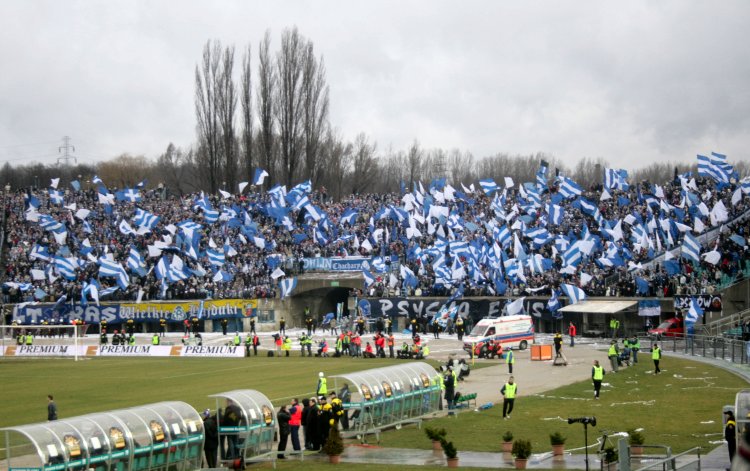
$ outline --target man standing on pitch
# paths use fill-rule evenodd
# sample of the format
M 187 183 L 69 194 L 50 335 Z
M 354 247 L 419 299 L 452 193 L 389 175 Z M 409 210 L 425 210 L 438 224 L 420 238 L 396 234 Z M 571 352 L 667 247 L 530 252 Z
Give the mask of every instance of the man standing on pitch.
M 576 332 L 577 334 L 576 328 L 572 321 L 571 321 L 569 325 L 569 327 L 570 347 L 574 347 Z
M 594 360 L 592 370 L 592 378 L 594 386 L 595 392 L 595 399 L 599 399 L 601 386 L 605 373 L 603 367 L 601 367 L 598 360 Z
M 48 421 L 52 421 L 57 420 L 57 407 L 52 395 L 48 395 Z
M 503 419 L 509 419 L 514 406 L 514 402 L 517 392 L 517 385 L 514 381 L 514 377 L 510 376 L 507 383 L 502 387 L 501 392 L 504 398 L 503 403 Z

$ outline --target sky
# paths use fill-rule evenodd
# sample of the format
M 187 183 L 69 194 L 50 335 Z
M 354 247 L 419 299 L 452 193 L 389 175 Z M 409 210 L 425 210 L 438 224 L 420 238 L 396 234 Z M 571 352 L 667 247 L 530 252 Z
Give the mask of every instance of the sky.
M 428 1 L 68 1 L 0 0 L 0 163 L 56 162 L 63 136 L 70 136 L 78 162 L 97 162 L 125 153 L 155 158 L 171 143 L 186 149 L 195 143 L 194 70 L 206 40 L 215 39 L 240 51 L 250 45 L 256 74 L 258 44 L 267 29 L 272 33 L 272 50 L 277 50 L 282 30 L 296 25 L 325 61 L 330 92 L 330 122 L 347 141 L 364 131 L 381 151 L 407 149 L 416 139 L 423 148 L 461 149 L 475 155 L 549 153 L 574 166 L 582 157 L 606 159 L 613 167 L 633 169 L 659 161 L 694 162 L 696 153 L 727 153 L 730 163 L 750 159 L 750 1 L 734 1 Z

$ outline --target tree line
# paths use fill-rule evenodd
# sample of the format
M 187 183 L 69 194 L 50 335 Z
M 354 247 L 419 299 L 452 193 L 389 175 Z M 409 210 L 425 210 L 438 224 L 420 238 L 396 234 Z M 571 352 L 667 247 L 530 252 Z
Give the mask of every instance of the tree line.
M 290 185 L 309 179 L 314 188 L 325 187 L 329 196 L 338 199 L 352 193 L 399 191 L 402 185 L 409 189 L 414 181 L 426 183 L 443 177 L 457 187 L 485 178 L 494 178 L 501 186 L 506 175 L 518 182 L 533 181 L 542 161 L 548 162 L 549 178 L 560 172 L 587 188 L 602 183 L 604 169 L 613 166 L 603 158 L 582 158 L 572 168 L 552 154 L 513 155 L 502 153 L 476 158 L 469 152 L 458 149 L 432 149 L 424 147 L 416 140 L 405 149 L 378 149 L 377 143 L 364 133 L 346 140 L 329 121 L 330 91 L 327 81 L 324 56 L 316 54 L 313 42 L 304 37 L 295 26 L 282 32 L 278 49 L 272 50 L 271 32 L 266 32 L 253 55 L 251 44 L 242 48 L 238 62 L 235 46 L 207 40 L 194 72 L 195 89 L 196 141 L 184 149 L 170 142 L 163 153 L 154 159 L 124 154 L 94 165 L 63 167 L 34 164 L 13 167 L 7 162 L 0 170 L 0 183 L 16 187 L 47 186 L 50 178 L 62 177 L 65 182 L 79 178 L 84 183 L 96 174 L 111 186 L 126 187 L 148 178 L 150 187 L 161 184 L 176 195 L 202 190 L 214 193 L 221 189 L 235 193 L 239 182 L 251 180 L 255 168 L 262 168 L 270 174 L 265 183 Z M 673 178 L 674 174 L 696 169 L 695 165 L 661 162 L 631 172 L 630 181 L 664 182 Z M 748 174 L 748 162 L 737 162 L 734 167 L 743 175 Z

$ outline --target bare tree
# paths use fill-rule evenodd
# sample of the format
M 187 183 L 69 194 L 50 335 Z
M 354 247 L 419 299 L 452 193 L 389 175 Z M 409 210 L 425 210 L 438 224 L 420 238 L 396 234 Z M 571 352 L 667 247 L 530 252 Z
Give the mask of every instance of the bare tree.
M 598 185 L 602 185 L 604 178 L 604 169 L 610 166 L 607 161 L 600 157 L 595 159 L 586 157 L 578 161 L 573 172 L 573 177 L 576 182 L 584 188 L 590 188 Z
M 242 160 L 245 174 L 252 177 L 252 173 L 255 166 L 253 151 L 253 137 L 254 129 L 252 99 L 252 80 L 251 59 L 252 51 L 249 44 L 243 56 L 241 80 L 241 103 L 242 125 Z
M 261 156 L 260 165 L 268 172 L 271 181 L 277 180 L 274 150 L 275 133 L 274 124 L 274 104 L 276 84 L 276 76 L 270 54 L 270 32 L 266 31 L 265 35 L 259 46 L 259 59 L 258 73 L 259 83 L 256 92 L 259 122 L 259 135 Z
M 302 90 L 304 115 L 303 120 L 303 128 L 305 151 L 305 177 L 311 180 L 314 188 L 319 183 L 321 170 L 323 169 L 323 163 L 319 156 L 319 148 L 325 134 L 328 123 L 329 91 L 326 81 L 326 72 L 323 57 L 318 61 L 315 56 L 312 42 L 308 42 L 305 49 Z
M 185 152 L 170 142 L 165 152 L 158 157 L 151 178 L 156 183 L 162 183 L 172 191 L 180 195 L 199 189 L 199 174 L 193 160 L 193 151 Z
M 415 140 L 409 150 L 406 157 L 406 163 L 408 171 L 409 181 L 410 185 L 419 179 L 420 174 L 422 170 L 423 156 L 424 152 L 420 148 L 419 142 Z
M 209 41 L 204 45 L 202 61 L 195 69 L 195 102 L 199 148 L 198 163 L 207 182 L 209 191 L 215 192 L 219 185 L 221 176 L 220 155 L 220 125 L 217 110 L 215 87 L 219 73 L 221 54 L 221 45 L 217 40 L 213 44 Z
M 472 170 L 474 167 L 474 158 L 472 154 L 468 152 L 463 153 L 458 149 L 453 149 L 448 153 L 447 162 L 448 169 L 447 172 L 450 177 L 451 181 L 454 186 L 464 183 L 468 186 L 475 178 L 472 174 Z
M 352 157 L 353 159 L 351 181 L 353 194 L 363 193 L 369 190 L 371 186 L 375 181 L 378 173 L 378 163 L 375 154 L 376 148 L 376 144 L 370 144 L 368 138 L 363 132 L 357 135 L 353 146 Z
M 334 131 L 329 129 L 321 146 L 320 156 L 325 156 L 326 165 L 325 172 L 321 172 L 322 178 L 329 190 L 329 193 L 334 200 L 340 200 L 344 195 L 344 190 L 346 179 L 351 171 L 352 145 L 344 143 L 340 136 L 334 133 Z
M 237 101 L 237 96 L 235 84 L 233 78 L 234 54 L 234 46 L 228 47 L 224 50 L 215 88 L 217 94 L 216 103 L 221 135 L 221 163 L 223 174 L 223 183 L 226 183 L 226 188 L 235 189 L 238 175 L 237 146 L 235 127 L 235 116 Z
M 97 164 L 97 174 L 108 186 L 112 185 L 121 189 L 127 187 L 132 187 L 136 184 L 148 178 L 151 173 L 152 162 L 148 160 L 143 156 L 132 156 L 128 154 L 123 154 L 115 158 Z
M 281 179 L 288 185 L 292 184 L 299 166 L 302 147 L 301 142 L 302 119 L 303 115 L 302 80 L 305 52 L 305 41 L 296 27 L 282 32 L 281 47 L 276 56 L 276 68 L 278 76 L 278 86 L 276 90 L 274 107 L 276 120 L 279 132 L 281 165 Z

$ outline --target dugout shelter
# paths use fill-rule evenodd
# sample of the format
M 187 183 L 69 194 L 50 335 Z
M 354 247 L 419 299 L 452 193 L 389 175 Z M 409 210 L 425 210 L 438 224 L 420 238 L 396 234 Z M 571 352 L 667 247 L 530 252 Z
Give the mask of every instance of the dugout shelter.
M 203 422 L 195 409 L 183 402 L 171 401 L 41 423 L 3 428 L 6 469 L 23 469 L 27 471 L 61 471 L 65 470 L 126 471 L 193 470 L 201 467 L 204 438 Z
M 357 436 L 364 443 L 368 434 L 374 434 L 378 442 L 380 431 L 390 427 L 399 427 L 405 423 L 419 423 L 422 418 L 439 410 L 441 402 L 441 389 L 436 377 L 440 374 L 426 362 L 410 362 L 400 365 L 371 369 L 358 372 L 334 376 L 330 378 L 347 414 L 347 419 L 344 423 L 344 436 Z
M 235 390 L 208 396 L 216 399 L 216 409 L 218 413 L 218 431 L 219 443 L 226 443 L 226 447 L 220 447 L 220 462 L 231 468 L 235 467 L 237 461 L 247 463 L 266 461 L 275 461 L 276 455 L 274 448 L 274 434 L 277 422 L 276 414 L 272 402 L 263 394 L 255 390 Z

